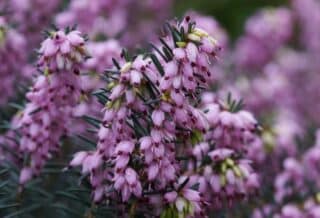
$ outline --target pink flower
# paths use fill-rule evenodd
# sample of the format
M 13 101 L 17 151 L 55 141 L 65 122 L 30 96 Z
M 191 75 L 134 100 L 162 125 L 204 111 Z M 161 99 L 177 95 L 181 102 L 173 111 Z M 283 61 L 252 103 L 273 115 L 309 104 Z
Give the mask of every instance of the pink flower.
M 230 149 L 224 148 L 220 148 L 222 149 L 217 149 L 213 151 L 210 152 L 209 155 L 213 161 L 214 160 L 217 161 L 217 160 L 221 160 L 225 159 L 229 157 L 233 154 L 234 154 L 234 151 Z
M 24 169 L 28 169 L 27 172 L 31 171 L 33 175 L 37 175 L 45 164 L 47 160 L 51 158 L 53 153 L 59 151 L 59 143 L 62 136 L 67 134 L 68 125 L 70 125 L 72 108 L 77 104 L 81 91 L 80 79 L 78 75 L 78 71 L 85 54 L 78 53 L 79 50 L 85 51 L 84 45 L 76 44 L 69 52 L 67 56 L 62 57 L 61 51 L 63 43 L 69 43 L 65 33 L 62 31 L 57 31 L 49 38 L 44 41 L 40 50 L 39 64 L 39 68 L 44 70 L 49 75 L 39 75 L 36 79 L 34 85 L 26 95 L 29 102 L 26 107 L 22 112 L 19 120 L 17 126 L 21 136 L 19 151 L 29 157 L 29 161 L 23 163 Z M 87 161 L 88 157 L 83 153 L 78 153 L 75 157 L 71 164 L 77 165 Z M 32 177 L 24 171 L 21 171 L 21 182 L 25 183 Z M 99 158 L 95 158 L 90 163 L 88 168 L 91 170 L 99 164 Z M 72 34 L 76 34 L 80 36 L 79 31 Z M 74 56 L 79 56 L 76 61 Z M 60 64 L 62 59 L 63 66 Z
M 117 154 L 123 153 L 128 154 L 132 153 L 132 152 L 134 148 L 134 143 L 131 141 L 121 141 L 117 146 L 115 150 L 115 153 L 119 153 Z
M 159 110 L 155 110 L 155 112 L 154 110 L 151 116 L 152 116 L 153 123 L 157 126 L 161 126 L 165 118 L 165 115 L 163 111 Z
M 79 151 L 81 152 L 77 152 L 74 156 L 74 157 L 70 163 L 69 165 L 73 167 L 76 166 L 82 165 L 83 162 L 88 155 L 88 153 L 84 151 Z
M 164 199 L 169 203 L 171 203 L 175 201 L 177 197 L 177 192 L 173 191 L 171 192 L 169 192 L 164 195 Z
M 32 177 L 33 176 L 33 172 L 31 168 L 23 168 L 21 171 L 19 181 L 20 184 L 24 184 L 29 181 Z

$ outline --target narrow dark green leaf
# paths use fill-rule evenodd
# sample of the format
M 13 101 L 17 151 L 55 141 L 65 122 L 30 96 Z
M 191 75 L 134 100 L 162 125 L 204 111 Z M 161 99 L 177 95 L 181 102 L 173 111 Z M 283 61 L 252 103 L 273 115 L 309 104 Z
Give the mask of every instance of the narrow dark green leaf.
M 67 207 L 63 205 L 59 204 L 54 204 L 50 206 L 57 209 L 60 209 L 70 214 L 74 215 L 78 217 L 82 217 L 85 215 L 79 212 L 79 211 L 75 209 L 71 209 L 70 207 Z
M 119 64 L 116 59 L 112 58 L 112 61 L 114 65 L 115 65 L 118 70 L 122 69 L 121 68 Z
M 180 36 L 181 34 L 182 41 L 186 41 L 185 35 L 185 31 L 183 26 L 181 26 L 180 31 Z
M 122 52 L 121 53 L 123 57 L 124 57 L 127 62 L 130 62 L 130 57 L 128 52 L 127 49 L 122 49 Z
M 161 52 L 156 46 L 151 43 L 150 42 L 150 46 L 164 59 L 167 63 L 169 60 L 166 56 L 166 55 Z
M 0 169 L 0 175 L 2 175 L 8 172 L 10 170 L 6 169 L 2 169 L 1 171 Z
M 29 212 L 39 209 L 42 205 L 43 204 L 35 204 L 29 207 L 23 208 L 12 213 L 4 217 L 5 218 L 15 218 L 20 216 L 18 215 L 27 214 Z
M 164 46 L 170 53 L 172 56 L 173 54 L 173 52 L 171 47 L 166 43 L 164 39 L 160 38 L 159 39 L 160 41 Z
M 18 110 L 23 110 L 24 108 L 24 106 L 13 102 L 8 103 L 9 106 Z
M 87 122 L 93 126 L 97 128 L 100 128 L 101 121 L 98 119 L 90 116 L 84 115 L 82 118 Z
M 82 202 L 88 206 L 90 206 L 91 203 L 82 198 L 75 195 L 67 192 L 66 192 L 61 191 L 57 192 L 57 195 L 73 200 L 80 202 Z
M 157 57 L 153 54 L 151 54 L 150 57 L 158 70 L 161 75 L 163 76 L 164 74 L 165 73 L 163 68 L 160 62 Z
M 189 181 L 190 179 L 188 176 L 183 183 L 179 186 L 178 191 L 178 192 L 182 190 Z
M 10 181 L 8 180 L 6 181 L 5 181 L 1 183 L 0 184 L 0 189 L 1 189 L 6 186 L 6 185 L 10 183 Z
M 79 135 L 77 135 L 78 138 L 87 143 L 90 147 L 95 148 L 96 147 L 96 143 L 93 141 L 83 136 Z
M 153 83 L 147 75 L 143 72 L 143 74 L 142 72 L 144 78 L 148 81 L 147 85 L 148 85 L 152 92 L 156 92 L 151 94 L 153 94 L 152 98 L 153 96 L 153 98 L 157 97 L 155 95 L 159 95 L 160 93 L 158 89 Z
M 11 203 L 13 204 L 1 205 L 0 206 L 0 210 L 7 209 L 14 207 L 16 207 L 20 205 L 21 204 L 15 203 Z
M 168 61 L 167 62 L 172 60 L 173 56 L 173 54 L 171 54 L 169 50 L 165 47 L 162 48 L 164 54 L 165 54 L 166 57 Z
M 194 28 L 195 24 L 195 22 L 192 22 L 188 24 L 188 33 L 191 33 Z

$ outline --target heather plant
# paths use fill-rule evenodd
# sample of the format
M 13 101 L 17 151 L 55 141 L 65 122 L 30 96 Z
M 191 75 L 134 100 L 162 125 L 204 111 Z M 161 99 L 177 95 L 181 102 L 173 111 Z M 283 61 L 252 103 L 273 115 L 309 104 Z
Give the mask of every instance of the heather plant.
M 213 204 L 207 208 L 217 207 L 214 202 L 219 199 L 233 201 L 240 197 L 244 197 L 254 191 L 258 185 L 258 179 L 250 165 L 250 160 L 236 158 L 251 141 L 257 127 L 257 122 L 250 113 L 243 111 L 237 111 L 241 105 L 224 106 L 215 101 L 208 105 L 201 106 L 200 91 L 207 86 L 206 82 L 215 71 L 210 71 L 210 61 L 214 63 L 220 49 L 217 41 L 209 35 L 205 30 L 199 29 L 189 16 L 186 16 L 181 23 L 167 23 L 167 36 L 160 39 L 159 46 L 154 45 L 152 52 L 131 57 L 124 51 L 120 60 L 116 61 L 113 69 L 106 71 L 106 76 L 109 80 L 109 89 L 99 93 L 99 98 L 106 99 L 103 119 L 99 131 L 97 150 L 91 151 L 81 151 L 75 154 L 69 166 L 82 166 L 82 173 L 90 176 L 90 182 L 93 189 L 93 201 L 98 202 L 107 199 L 126 203 L 122 212 L 123 216 L 129 211 L 140 214 L 149 207 L 154 209 L 153 214 L 164 216 L 205 216 L 206 212 L 205 202 Z M 226 125 L 234 124 L 240 129 L 245 129 L 241 132 L 234 128 L 234 134 L 224 130 Z M 203 178 L 200 191 L 193 187 L 198 185 L 198 177 Z M 213 197 L 205 199 L 203 195 L 211 189 Z M 224 166 L 222 171 L 212 171 L 212 167 Z M 221 120 L 210 121 L 207 115 L 214 119 L 221 116 Z M 212 137 L 209 131 L 210 127 L 216 129 Z M 225 188 L 229 190 L 224 194 Z
M 131 0 L 69 0 L 44 1 L 40 0 L 2 0 L 0 7 L 0 217 L 10 218 L 17 217 L 69 217 L 202 218 L 244 217 L 261 218 L 320 218 L 319 166 L 320 161 L 319 76 L 319 27 L 320 2 L 316 0 L 292 0 L 276 7 L 260 7 L 246 15 L 240 34 L 235 37 L 233 30 L 223 28 L 227 23 L 219 13 L 213 16 L 191 9 L 180 11 L 181 17 L 168 20 L 175 9 L 181 7 L 181 3 L 175 1 Z M 230 15 L 236 19 L 242 20 L 241 15 Z M 225 3 L 219 3 L 217 8 L 222 8 Z M 205 0 L 196 4 L 207 4 Z

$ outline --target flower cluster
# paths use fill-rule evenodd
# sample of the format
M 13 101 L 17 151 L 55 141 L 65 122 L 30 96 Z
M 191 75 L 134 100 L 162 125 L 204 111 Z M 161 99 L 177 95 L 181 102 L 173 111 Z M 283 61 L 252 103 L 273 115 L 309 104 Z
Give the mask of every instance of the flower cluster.
M 276 9 L 266 9 L 259 12 L 255 15 L 250 18 L 246 23 L 245 31 L 246 31 L 245 35 L 238 40 L 234 56 L 235 62 L 240 68 L 247 69 L 255 69 L 260 68 L 267 63 L 274 55 L 276 50 L 289 40 L 292 34 L 293 25 L 292 16 L 290 10 L 283 8 Z
M 35 49 L 38 44 L 41 40 L 41 36 L 40 32 L 49 25 L 53 15 L 57 10 L 59 6 L 62 2 L 61 0 L 53 0 L 49 1 L 41 0 L 3 0 L 3 5 L 0 5 L 0 11 L 5 11 L 7 15 L 6 17 L 10 23 L 14 23 L 18 28 L 19 32 L 23 33 L 28 40 L 28 44 L 26 45 L 28 49 Z
M 92 34 L 95 35 L 100 33 L 104 33 L 108 36 L 114 36 L 123 30 L 126 24 L 125 22 L 127 14 L 124 10 L 128 6 L 129 2 L 128 0 L 122 0 L 118 1 L 110 0 L 105 1 L 97 0 L 91 1 L 85 0 L 87 1 L 71 1 L 68 10 L 61 13 L 56 17 L 56 21 L 57 25 L 63 27 L 75 24 L 76 22 L 79 26 L 80 30 L 88 33 L 94 31 Z
M 108 89 L 104 90 L 106 99 L 104 116 L 98 133 L 99 139 L 96 151 L 81 151 L 76 154 L 69 166 L 82 166 L 82 173 L 90 175 L 89 180 L 93 189 L 93 198 L 95 202 L 99 202 L 103 199 L 109 199 L 124 202 L 129 206 L 133 200 L 138 204 L 145 202 L 154 207 L 153 213 L 167 217 L 170 213 L 185 217 L 205 216 L 207 209 L 219 207 L 218 199 L 227 197 L 233 201 L 254 192 L 258 186 L 258 178 L 250 164 L 250 160 L 243 158 L 243 152 L 253 136 L 257 126 L 257 122 L 249 112 L 243 111 L 236 113 L 226 110 L 228 118 L 224 118 L 222 107 L 214 114 L 208 105 L 202 107 L 199 101 L 202 90 L 208 86 L 209 79 L 214 72 L 211 63 L 215 61 L 220 49 L 219 43 L 205 31 L 197 26 L 190 16 L 186 16 L 180 23 L 167 23 L 167 35 L 161 39 L 159 43 L 150 54 L 131 57 L 123 50 L 121 59 L 115 61 L 115 66 L 106 72 L 106 77 L 109 78 Z M 228 124 L 235 125 L 226 127 L 219 119 L 229 119 Z M 205 178 L 198 188 L 194 188 L 198 182 L 198 178 Z M 230 138 L 234 144 L 223 142 L 226 137 Z M 216 143 L 217 147 L 212 150 L 208 143 Z M 212 190 L 214 196 L 209 199 L 208 190 Z M 222 135 L 213 134 L 214 131 L 218 132 L 220 128 Z M 209 163 L 205 163 L 207 159 L 211 159 Z M 205 201 L 210 202 L 207 207 Z M 229 145 L 234 150 L 228 149 Z
M 250 143 L 254 140 L 255 136 L 255 131 L 257 130 L 258 124 L 254 117 L 249 112 L 241 110 L 236 112 L 232 112 L 231 109 L 224 108 L 220 104 L 214 103 L 209 103 L 204 106 L 204 109 L 207 111 L 206 116 L 212 128 L 212 131 L 208 132 L 206 136 L 207 140 L 213 140 L 217 145 L 219 147 L 231 148 L 237 150 L 242 150 Z
M 318 1 L 314 0 L 292 0 L 292 4 L 297 16 L 299 19 L 299 23 L 301 27 L 302 31 L 301 36 L 301 43 L 306 46 L 307 49 L 312 52 L 319 53 L 320 49 L 320 45 L 318 39 L 320 35 L 320 32 L 318 28 L 313 28 L 318 25 L 320 21 L 319 10 L 320 12 L 320 5 Z
M 320 127 L 319 44 L 320 3 L 316 0 L 292 0 L 284 7 L 260 9 L 244 23 L 243 35 L 233 41 L 215 18 L 189 10 L 183 19 L 165 22 L 173 5 L 173 0 L 69 0 L 1 0 L 0 5 L 0 135 L 0 196 L 0 217 L 11 217 L 22 214 L 28 217 L 41 216 L 48 206 L 68 214 L 96 218 L 106 213 L 121 217 L 133 217 L 190 218 L 195 217 L 320 218 Z M 44 31 L 47 37 L 40 46 L 37 63 L 32 49 L 40 42 L 40 32 L 51 22 L 56 23 L 61 30 L 53 26 L 54 31 Z M 39 176 L 42 172 L 55 174 L 51 176 Z M 28 181 L 37 178 L 34 183 Z
M 317 194 L 316 196 L 312 197 L 304 202 L 303 205 L 293 204 L 287 204 L 282 207 L 279 212 L 274 212 L 277 210 L 271 206 L 266 206 L 263 208 L 259 210 L 255 210 L 252 217 L 255 218 L 262 218 L 266 216 L 271 216 L 277 218 L 285 218 L 289 217 L 296 218 L 308 217 L 312 218 L 316 218 L 320 216 L 319 209 L 319 198 Z
M 216 39 L 222 49 L 222 52 L 227 51 L 229 47 L 229 40 L 230 42 L 229 36 L 228 36 L 226 31 L 222 28 L 218 21 L 211 16 L 209 16 L 203 15 L 195 11 L 188 11 L 186 14 L 191 17 L 192 17 L 195 22 L 196 22 L 198 27 L 206 31 L 208 34 Z
M 317 132 L 315 145 L 304 152 L 301 156 L 302 161 L 292 157 L 286 158 L 283 162 L 283 167 L 282 171 L 279 171 L 274 181 L 274 190 L 275 188 L 274 199 L 277 205 L 266 205 L 261 208 L 255 210 L 252 217 L 257 218 L 264 217 L 265 215 L 282 218 L 289 217 L 308 217 L 315 218 L 319 216 L 319 194 L 317 191 L 319 188 L 319 184 L 318 180 L 319 176 L 319 171 L 316 164 L 319 159 L 318 157 L 319 137 L 319 129 Z
M 13 96 L 15 91 L 14 88 L 14 84 L 17 80 L 22 78 L 23 76 L 21 72 L 23 69 L 23 67 L 26 63 L 27 55 L 23 52 L 26 48 L 26 41 L 24 37 L 9 26 L 6 21 L 4 17 L 0 17 L 0 78 L 2 82 L 0 89 L 0 106 L 7 102 L 8 98 Z
M 26 96 L 29 101 L 24 109 L 20 112 L 19 119 L 15 128 L 19 131 L 21 136 L 18 150 L 22 153 L 24 157 L 22 170 L 20 176 L 20 183 L 24 184 L 34 176 L 39 174 L 46 162 L 52 155 L 52 153 L 59 151 L 61 137 L 68 133 L 68 125 L 70 122 L 70 116 L 73 106 L 76 105 L 81 94 L 80 73 L 81 66 L 86 55 L 86 51 L 84 45 L 85 42 L 79 31 L 74 30 L 67 32 L 61 30 L 59 31 L 50 32 L 50 36 L 43 42 L 39 52 L 39 56 L 38 69 L 44 73 L 36 78 L 32 87 Z
M 241 199 L 247 198 L 248 196 L 256 194 L 259 183 L 259 179 L 252 166 L 252 161 L 247 156 L 246 152 L 257 138 L 256 132 L 258 128 L 257 122 L 249 112 L 241 110 L 237 112 L 231 108 L 217 100 L 215 96 L 210 93 L 206 93 L 202 99 L 203 109 L 210 128 L 205 133 L 202 140 L 192 148 L 192 155 L 195 159 L 192 165 L 190 162 L 189 170 L 192 175 L 192 180 L 199 182 L 199 190 L 204 197 L 205 201 L 211 203 L 211 208 L 223 208 L 225 204 L 230 206 L 235 202 Z
M 144 0 L 140 1 L 128 0 L 84 0 L 82 1 L 75 0 L 71 1 L 67 10 L 57 15 L 56 22 L 59 27 L 64 27 L 72 25 L 76 23 L 79 25 L 79 29 L 84 32 L 90 33 L 90 38 L 94 39 L 98 37 L 116 37 L 117 35 L 121 35 L 120 40 L 126 45 L 133 46 L 137 43 L 143 43 L 143 40 L 149 40 L 155 37 L 153 33 L 156 29 L 154 24 L 160 21 L 164 21 L 168 16 L 172 2 L 171 0 L 164 0 L 160 2 L 152 0 Z M 143 19 L 138 16 L 143 14 Z
M 84 116 L 88 116 L 101 117 L 103 113 L 102 112 L 102 105 L 98 102 L 102 100 L 97 99 L 95 95 L 92 95 L 93 92 L 100 88 L 105 88 L 105 83 L 103 79 L 102 80 L 104 70 L 112 67 L 113 65 L 112 58 L 120 59 L 121 53 L 121 48 L 118 41 L 112 39 L 107 41 L 99 42 L 88 42 L 86 46 L 87 52 L 90 56 L 83 64 L 83 71 L 87 73 L 81 74 L 81 82 L 82 86 L 83 96 L 81 100 L 78 104 L 73 110 L 73 116 L 79 118 Z M 86 122 L 82 120 L 78 120 L 80 121 L 73 124 L 73 133 L 81 133 L 83 134 L 88 126 Z M 99 91 L 97 94 L 99 97 Z

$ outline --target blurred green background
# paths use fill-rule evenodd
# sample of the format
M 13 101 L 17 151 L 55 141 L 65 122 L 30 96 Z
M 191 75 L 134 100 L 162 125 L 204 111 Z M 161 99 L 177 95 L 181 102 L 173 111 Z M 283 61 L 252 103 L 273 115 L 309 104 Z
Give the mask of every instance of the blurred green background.
M 262 7 L 270 7 L 288 4 L 289 0 L 176 0 L 175 11 L 177 16 L 181 16 L 185 11 L 189 9 L 193 9 L 208 15 L 214 16 L 221 24 L 227 31 L 230 35 L 233 40 L 242 33 L 244 23 L 247 17 L 251 15 L 258 9 Z

